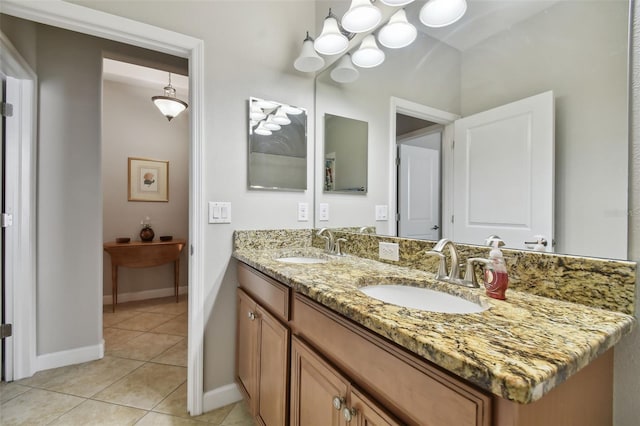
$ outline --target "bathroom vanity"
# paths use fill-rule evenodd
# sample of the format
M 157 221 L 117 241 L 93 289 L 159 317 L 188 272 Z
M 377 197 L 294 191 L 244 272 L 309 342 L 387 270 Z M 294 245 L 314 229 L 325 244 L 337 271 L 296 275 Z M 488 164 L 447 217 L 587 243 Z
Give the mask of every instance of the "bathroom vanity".
M 486 298 L 482 289 L 457 288 L 434 280 L 432 272 L 383 263 L 360 257 L 329 257 L 316 248 L 275 248 L 235 247 L 234 256 L 238 261 L 237 381 L 259 425 L 406 424 L 451 425 L 532 425 L 547 424 L 606 425 L 612 422 L 612 397 L 613 345 L 636 324 L 631 315 L 509 290 L 507 302 Z M 487 311 L 471 314 L 449 314 L 421 311 L 382 303 L 357 290 L 366 284 L 399 283 L 433 288 L 488 305 Z M 325 260 L 318 264 L 286 263 L 281 260 L 285 255 Z

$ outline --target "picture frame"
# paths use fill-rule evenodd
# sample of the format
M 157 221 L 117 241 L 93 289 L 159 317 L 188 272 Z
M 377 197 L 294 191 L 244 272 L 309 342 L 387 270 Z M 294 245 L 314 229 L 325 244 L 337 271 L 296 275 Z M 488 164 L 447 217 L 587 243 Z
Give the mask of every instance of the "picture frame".
M 128 157 L 128 201 L 159 202 L 169 202 L 168 184 L 169 180 L 169 162 L 167 161 L 142 158 Z

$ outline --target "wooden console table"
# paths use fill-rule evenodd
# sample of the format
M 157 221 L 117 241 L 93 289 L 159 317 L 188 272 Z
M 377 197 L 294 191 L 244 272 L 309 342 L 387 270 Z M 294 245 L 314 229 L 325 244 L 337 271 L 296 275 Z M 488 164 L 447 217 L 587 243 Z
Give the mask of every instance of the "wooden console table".
M 175 298 L 178 303 L 179 271 L 180 254 L 186 243 L 186 239 L 174 239 L 166 242 L 160 241 L 144 242 L 136 241 L 125 243 L 108 242 L 103 245 L 106 252 L 110 255 L 112 267 L 112 289 L 113 311 L 114 313 L 117 302 L 118 280 L 118 266 L 136 268 L 140 268 L 157 266 L 174 261 Z

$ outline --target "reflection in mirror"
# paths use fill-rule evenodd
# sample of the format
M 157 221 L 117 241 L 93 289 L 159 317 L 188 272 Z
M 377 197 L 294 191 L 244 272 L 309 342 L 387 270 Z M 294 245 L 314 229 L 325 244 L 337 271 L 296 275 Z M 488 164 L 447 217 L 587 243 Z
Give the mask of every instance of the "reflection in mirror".
M 338 192 L 356 194 L 367 194 L 367 160 L 368 126 L 367 122 L 325 113 L 324 120 L 325 125 L 324 142 L 324 192 Z
M 384 49 L 387 59 L 379 67 L 359 70 L 359 80 L 348 84 L 338 84 L 330 78 L 330 67 L 316 77 L 316 121 L 320 123 L 325 112 L 358 117 L 369 122 L 368 197 L 333 198 L 322 192 L 323 176 L 316 175 L 316 203 L 330 203 L 331 220 L 315 224 L 328 227 L 375 226 L 379 234 L 397 235 L 397 184 L 395 115 L 399 113 L 443 124 L 441 187 L 442 204 L 440 226 L 442 237 L 450 237 L 454 199 L 453 186 L 455 172 L 452 168 L 453 122 L 457 117 L 466 117 L 552 90 L 554 112 L 555 164 L 550 167 L 555 182 L 549 194 L 554 207 L 554 252 L 625 259 L 627 243 L 628 107 L 629 2 L 617 0 L 571 1 L 468 1 L 468 11 L 460 21 L 444 29 L 426 29 L 416 17 L 423 1 L 406 5 L 407 18 L 418 28 L 418 36 L 412 45 L 401 49 Z M 503 165 L 515 168 L 516 159 L 505 153 L 488 159 L 499 170 Z M 479 186 L 473 195 L 479 199 L 489 190 L 498 195 L 505 182 L 497 181 L 493 187 Z M 512 197 L 503 197 L 493 210 L 503 212 L 515 205 Z M 447 113 L 452 119 L 438 120 L 420 112 L 429 109 Z M 388 220 L 375 220 L 377 205 L 389 205 Z M 405 100 L 418 108 L 394 108 L 392 98 Z M 341 16 L 350 2 L 336 2 L 334 12 Z M 316 125 L 316 140 L 322 140 L 321 127 Z M 316 146 L 317 163 L 324 154 Z M 483 241 L 459 241 L 476 244 Z M 501 235 L 500 228 L 491 233 Z M 532 182 L 539 177 L 531 174 Z
M 307 114 L 304 109 L 281 103 L 252 97 L 249 101 L 249 138 L 248 161 L 248 185 L 250 189 L 293 190 L 307 190 L 307 150 L 306 127 Z

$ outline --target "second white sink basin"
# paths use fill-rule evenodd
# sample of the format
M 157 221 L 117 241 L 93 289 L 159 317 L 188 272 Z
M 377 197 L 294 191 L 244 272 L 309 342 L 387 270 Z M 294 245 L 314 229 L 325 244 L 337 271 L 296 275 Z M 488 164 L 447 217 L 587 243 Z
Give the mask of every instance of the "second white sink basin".
M 465 314 L 478 313 L 489 309 L 480 304 L 465 299 L 461 297 L 430 289 L 405 285 L 373 285 L 359 288 L 359 290 L 368 296 L 384 302 L 404 307 L 434 312 L 457 314 Z
M 275 260 L 286 263 L 303 264 L 317 264 L 326 263 L 327 261 L 326 259 L 313 257 L 294 256 L 290 257 L 284 257 L 278 258 Z

